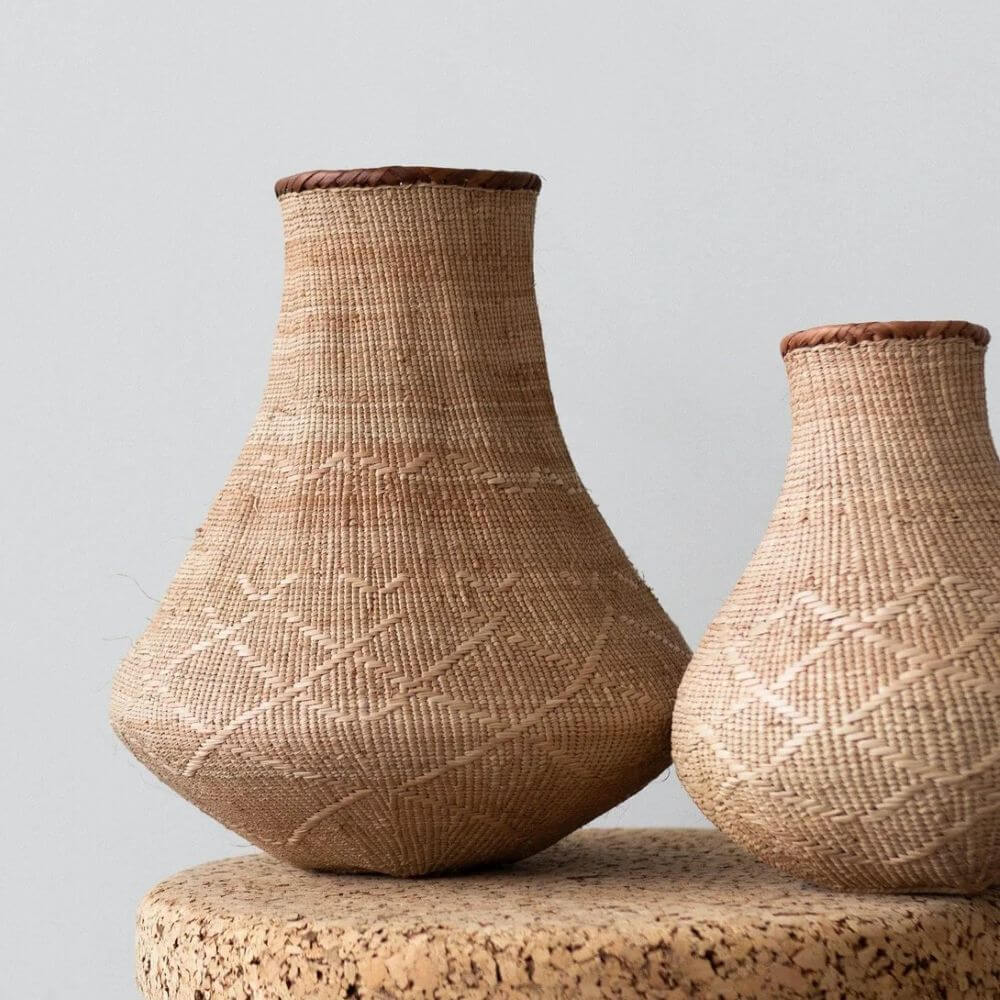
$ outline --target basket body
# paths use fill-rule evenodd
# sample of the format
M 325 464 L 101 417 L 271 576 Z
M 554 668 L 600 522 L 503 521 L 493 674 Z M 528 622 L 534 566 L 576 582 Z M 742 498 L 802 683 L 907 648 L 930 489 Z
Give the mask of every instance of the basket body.
M 282 307 L 264 400 L 242 453 L 148 629 L 119 669 L 112 696 L 112 725 L 138 758 L 179 793 L 256 845 L 301 867 L 413 875 L 512 860 L 539 850 L 637 790 L 667 766 L 673 695 L 690 651 L 625 557 L 577 478 L 555 418 L 532 285 L 532 232 L 536 194 L 529 183 L 485 184 L 483 175 L 352 175 L 352 187 L 312 174 L 313 183 L 279 183 L 287 255 Z
M 878 324 L 808 331 L 785 342 L 794 429 L 784 486 L 764 538 L 732 593 L 705 635 L 682 682 L 674 722 L 674 747 L 679 776 L 700 807 L 720 828 L 764 860 L 787 872 L 831 887 L 867 891 L 977 892 L 996 882 L 1000 869 L 1000 471 L 987 423 L 983 374 L 986 331 L 967 323 Z

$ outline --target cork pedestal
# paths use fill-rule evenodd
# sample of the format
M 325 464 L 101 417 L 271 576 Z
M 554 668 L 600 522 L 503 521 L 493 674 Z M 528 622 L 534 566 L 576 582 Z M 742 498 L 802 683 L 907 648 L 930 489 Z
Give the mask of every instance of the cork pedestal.
M 332 1000 L 336 998 L 683 998 L 966 998 L 1000 997 L 1000 890 L 979 897 L 842 895 L 818 889 L 773 872 L 710 830 L 584 830 L 517 866 L 455 877 L 415 880 L 308 873 L 259 854 L 215 862 L 180 873 L 151 890 L 139 908 L 137 934 L 138 983 L 149 1000 Z

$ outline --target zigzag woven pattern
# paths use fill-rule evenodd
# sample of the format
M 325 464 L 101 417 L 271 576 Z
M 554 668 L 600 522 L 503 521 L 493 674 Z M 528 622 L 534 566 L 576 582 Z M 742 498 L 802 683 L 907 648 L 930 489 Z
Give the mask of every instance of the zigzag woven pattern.
M 281 314 L 265 396 L 248 441 L 151 625 L 121 667 L 113 692 L 113 726 L 138 757 L 172 787 L 239 833 L 273 853 L 303 867 L 416 874 L 515 859 L 539 850 L 638 789 L 668 765 L 672 698 L 690 651 L 621 551 L 578 479 L 556 421 L 545 365 L 531 270 L 534 191 L 445 183 L 345 187 L 305 182 L 287 187 L 280 201 L 286 235 L 286 273 Z
M 985 331 L 967 324 L 922 324 L 908 324 L 903 336 L 857 337 L 853 328 L 801 339 L 786 355 L 793 414 L 793 436 L 784 487 L 764 539 L 732 594 L 704 637 L 680 688 L 674 732 L 678 771 L 697 803 L 724 830 L 763 859 L 787 871 L 826 885 L 865 891 L 977 892 L 1000 879 L 1000 468 L 987 425 L 983 375 Z

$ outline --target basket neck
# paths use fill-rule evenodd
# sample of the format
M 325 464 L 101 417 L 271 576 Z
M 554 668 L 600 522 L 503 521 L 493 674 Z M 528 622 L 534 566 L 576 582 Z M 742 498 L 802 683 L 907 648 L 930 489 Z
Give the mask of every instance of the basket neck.
M 543 442 L 557 438 L 534 289 L 532 251 L 535 193 L 429 184 L 372 188 L 318 189 L 287 193 L 280 198 L 285 240 L 285 271 L 281 312 L 264 406 L 271 411 L 294 412 L 309 420 L 323 419 L 358 445 L 371 438 L 396 439 L 407 433 L 495 443 L 543 425 Z
M 795 350 L 786 356 L 793 426 L 786 484 L 834 493 L 847 489 L 899 497 L 941 489 L 950 492 L 986 475 L 996 477 L 998 465 L 988 425 L 984 379 L 984 346 L 966 338 L 947 339 L 898 339 L 832 344 Z
M 285 245 L 285 281 L 282 319 L 293 325 L 304 308 L 343 316 L 347 303 L 365 315 L 383 320 L 385 326 L 420 334 L 425 325 L 418 321 L 418 312 L 445 324 L 454 319 L 454 302 L 494 302 L 533 297 L 532 262 L 535 193 L 527 191 L 502 191 L 429 184 L 374 188 L 318 189 L 284 194 L 280 199 Z

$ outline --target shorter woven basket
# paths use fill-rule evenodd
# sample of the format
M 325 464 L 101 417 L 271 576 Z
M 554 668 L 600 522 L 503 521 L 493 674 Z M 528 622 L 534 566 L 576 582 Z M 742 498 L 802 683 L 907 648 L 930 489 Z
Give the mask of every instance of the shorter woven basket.
M 784 485 L 765 536 L 729 598 L 703 638 L 680 687 L 674 722 L 675 759 L 682 782 L 703 811 L 730 836 L 783 871 L 829 886 L 865 891 L 977 892 L 996 882 L 1000 873 L 1000 467 L 987 424 L 983 364 L 988 335 L 984 329 L 964 322 L 906 322 L 825 327 L 793 334 L 782 343 L 791 395 L 792 439 Z

